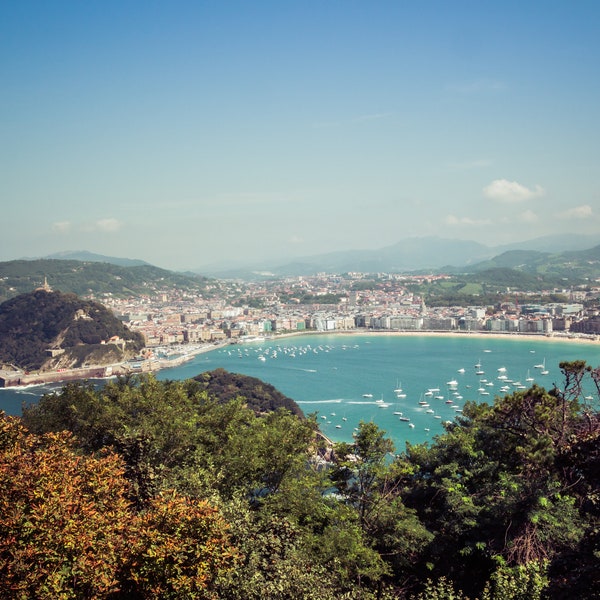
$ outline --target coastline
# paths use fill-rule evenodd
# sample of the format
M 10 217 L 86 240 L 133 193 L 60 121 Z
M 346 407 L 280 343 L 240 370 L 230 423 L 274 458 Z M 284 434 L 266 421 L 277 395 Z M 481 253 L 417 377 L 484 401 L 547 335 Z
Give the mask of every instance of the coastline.
M 576 334 L 562 334 L 554 333 L 550 334 L 507 332 L 465 331 L 418 330 L 414 331 L 375 329 L 356 329 L 352 330 L 308 331 L 291 332 L 278 334 L 264 340 L 271 341 L 281 338 L 308 335 L 318 335 L 349 336 L 358 335 L 424 337 L 463 337 L 473 339 L 502 339 L 527 340 L 558 342 L 600 344 L 600 335 Z
M 127 363 L 121 363 L 60 371 L 25 374 L 21 372 L 0 372 L 0 388 L 22 388 L 44 385 L 50 383 L 65 383 L 90 379 L 110 379 L 116 376 L 158 372 L 163 369 L 171 368 L 192 360 L 197 355 L 209 352 L 228 345 L 234 345 L 243 341 L 239 338 L 235 340 L 229 339 L 200 346 L 180 346 L 181 354 L 171 359 L 146 359 L 139 362 L 139 366 L 135 367 Z M 308 331 L 287 332 L 266 336 L 260 343 L 273 343 L 280 339 L 296 337 L 320 335 L 345 336 L 382 336 L 425 337 L 459 337 L 473 339 L 509 339 L 521 342 L 534 340 L 539 341 L 581 344 L 600 344 L 600 336 L 581 334 L 547 334 L 506 332 L 466 331 L 415 331 L 356 329 L 352 330 Z

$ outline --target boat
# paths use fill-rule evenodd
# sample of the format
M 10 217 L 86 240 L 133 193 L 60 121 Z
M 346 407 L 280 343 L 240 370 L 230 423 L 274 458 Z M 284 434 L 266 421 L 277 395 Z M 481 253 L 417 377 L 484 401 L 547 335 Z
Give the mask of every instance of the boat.
M 410 428 L 414 428 L 415 426 L 413 423 L 409 423 L 409 426 Z
M 545 370 L 545 357 L 542 362 L 542 363 L 534 365 L 534 368 L 543 370 L 544 368 Z
M 403 389 L 402 391 L 401 383 L 397 380 L 397 386 L 393 391 L 397 394 L 398 394 L 402 393 Z
M 459 368 L 457 372 L 462 374 L 465 373 L 465 369 L 463 368 Z
M 409 418 L 404 416 L 401 416 L 400 415 L 399 420 L 405 422 L 409 422 L 410 420 Z
M 362 395 L 362 397 L 367 398 L 372 398 L 374 394 L 366 393 Z

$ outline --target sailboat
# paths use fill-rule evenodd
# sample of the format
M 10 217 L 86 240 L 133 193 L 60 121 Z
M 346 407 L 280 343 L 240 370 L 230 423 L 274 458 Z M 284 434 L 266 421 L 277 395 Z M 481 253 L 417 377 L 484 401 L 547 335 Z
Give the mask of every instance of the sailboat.
M 545 358 L 544 358 L 541 364 L 534 365 L 534 368 L 539 369 L 542 375 L 546 375 L 550 372 L 546 369 L 545 362 Z

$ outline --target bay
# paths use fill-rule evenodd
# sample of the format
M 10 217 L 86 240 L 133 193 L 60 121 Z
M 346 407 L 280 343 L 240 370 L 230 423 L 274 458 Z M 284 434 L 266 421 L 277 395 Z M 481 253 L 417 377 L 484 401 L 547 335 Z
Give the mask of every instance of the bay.
M 196 356 L 190 361 L 174 368 L 161 370 L 156 375 L 159 380 L 178 380 L 193 377 L 202 372 L 218 368 L 255 377 L 273 385 L 284 394 L 295 400 L 306 414 L 316 413 L 321 431 L 334 441 L 350 441 L 360 421 L 374 421 L 394 441 L 397 450 L 403 450 L 406 442 L 417 443 L 432 440 L 435 435 L 443 432 L 443 422 L 455 419 L 467 400 L 492 402 L 495 396 L 538 384 L 548 389 L 564 384 L 558 363 L 581 359 L 593 367 L 600 366 L 600 347 L 598 343 L 523 336 L 415 335 L 357 334 L 311 334 L 222 347 Z M 22 401 L 32 402 L 57 386 L 42 386 L 34 388 L 0 390 L 0 408 L 9 414 L 20 414 Z M 588 386 L 583 393 L 597 401 L 595 390 Z M 508 392 L 501 392 L 502 386 L 508 386 Z

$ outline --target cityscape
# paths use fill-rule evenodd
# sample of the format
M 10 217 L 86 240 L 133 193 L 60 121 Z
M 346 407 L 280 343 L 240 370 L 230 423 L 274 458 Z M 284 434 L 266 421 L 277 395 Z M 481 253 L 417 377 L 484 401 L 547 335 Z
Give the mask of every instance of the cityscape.
M 414 275 L 349 273 L 342 276 L 325 274 L 312 277 L 291 277 L 276 281 L 246 282 L 224 282 L 218 294 L 209 299 L 198 293 L 165 291 L 143 297 L 119 299 L 108 296 L 100 300 L 131 328 L 144 334 L 147 349 L 161 346 L 210 344 L 215 342 L 238 341 L 264 336 L 314 332 L 329 333 L 358 331 L 435 332 L 517 334 L 597 338 L 600 333 L 599 286 L 589 286 L 584 289 L 548 290 L 547 295 L 563 301 L 539 302 L 540 294 L 519 290 L 502 295 L 512 297 L 512 301 L 500 300 L 495 305 L 445 306 L 427 306 L 424 296 L 410 289 L 428 280 L 446 277 L 442 275 Z

